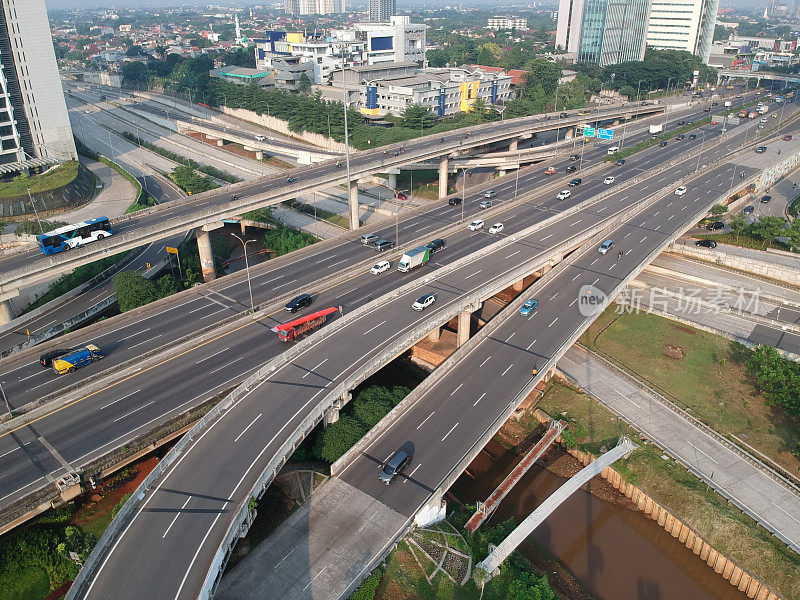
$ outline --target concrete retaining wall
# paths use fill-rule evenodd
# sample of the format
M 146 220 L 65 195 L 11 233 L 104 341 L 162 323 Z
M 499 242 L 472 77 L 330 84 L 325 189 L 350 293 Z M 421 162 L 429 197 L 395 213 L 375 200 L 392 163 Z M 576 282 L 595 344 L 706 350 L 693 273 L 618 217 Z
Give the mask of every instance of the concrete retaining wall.
M 731 254 L 725 251 L 725 246 L 720 244 L 714 250 L 677 243 L 673 243 L 666 250 L 741 271 L 758 275 L 794 285 L 800 286 L 800 255 L 793 255 L 797 260 L 797 267 L 787 265 L 777 264 L 768 260 L 760 260 Z

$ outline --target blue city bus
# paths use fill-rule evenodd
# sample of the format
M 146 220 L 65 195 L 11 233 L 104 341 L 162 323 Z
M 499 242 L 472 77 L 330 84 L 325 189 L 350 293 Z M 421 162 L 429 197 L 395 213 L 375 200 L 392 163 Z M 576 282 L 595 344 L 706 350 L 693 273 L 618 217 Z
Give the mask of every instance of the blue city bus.
M 47 255 L 56 253 L 73 248 L 111 236 L 114 232 L 107 217 L 98 217 L 80 223 L 69 225 L 55 229 L 47 233 L 35 236 L 42 252 Z

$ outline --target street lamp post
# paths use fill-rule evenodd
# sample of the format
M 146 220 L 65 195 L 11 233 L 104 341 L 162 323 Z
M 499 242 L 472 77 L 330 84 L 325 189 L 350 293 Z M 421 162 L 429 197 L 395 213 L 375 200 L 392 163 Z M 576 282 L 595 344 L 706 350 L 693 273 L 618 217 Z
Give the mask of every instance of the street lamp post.
M 644 80 L 639 80 L 637 85 L 637 89 L 636 102 L 638 103 L 640 100 L 640 92 L 641 82 Z
M 246 248 L 247 243 L 252 242 L 256 240 L 244 240 L 236 234 L 232 233 L 232 235 L 242 243 L 244 256 L 246 267 L 246 271 L 249 293 L 250 300 L 251 306 L 251 313 L 255 313 L 254 307 L 252 291 L 250 275 L 249 268 L 249 263 L 247 255 Z
M 27 188 L 27 192 L 29 197 L 29 200 L 33 209 L 38 223 L 40 228 L 40 232 L 44 235 L 43 227 L 36 208 L 35 203 L 32 197 L 30 188 Z
M 702 137 L 701 144 L 698 154 L 696 167 L 695 171 L 696 173 L 699 169 L 699 164 L 702 153 L 703 147 L 705 143 L 705 130 L 701 129 L 701 133 Z
M 1 381 L 0 382 L 0 393 L 2 393 L 2 396 L 6 406 L 8 414 L 11 415 L 12 412 L 8 401 L 4 391 L 2 385 L 5 382 Z

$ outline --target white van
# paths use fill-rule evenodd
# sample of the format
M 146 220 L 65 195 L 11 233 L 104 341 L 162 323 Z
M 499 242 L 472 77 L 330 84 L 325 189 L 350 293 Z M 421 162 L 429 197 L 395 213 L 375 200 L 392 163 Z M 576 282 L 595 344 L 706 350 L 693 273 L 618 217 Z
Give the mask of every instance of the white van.
M 619 147 L 617 146 L 612 146 L 608 148 L 607 153 L 609 155 L 613 154 L 619 151 Z

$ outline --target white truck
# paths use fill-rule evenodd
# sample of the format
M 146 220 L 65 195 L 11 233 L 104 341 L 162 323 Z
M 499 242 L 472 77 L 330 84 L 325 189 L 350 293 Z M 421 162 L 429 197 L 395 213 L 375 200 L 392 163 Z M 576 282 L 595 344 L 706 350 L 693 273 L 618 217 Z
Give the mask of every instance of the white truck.
M 731 107 L 732 105 L 732 101 L 728 100 L 727 99 L 724 103 L 724 106 L 727 107 Z
M 662 123 L 657 125 L 650 125 L 649 127 L 649 131 L 650 135 L 656 135 L 662 132 L 664 128 Z
M 398 270 L 402 272 L 407 272 L 412 269 L 427 262 L 430 258 L 430 248 L 424 246 L 420 246 L 403 254 L 397 266 Z

